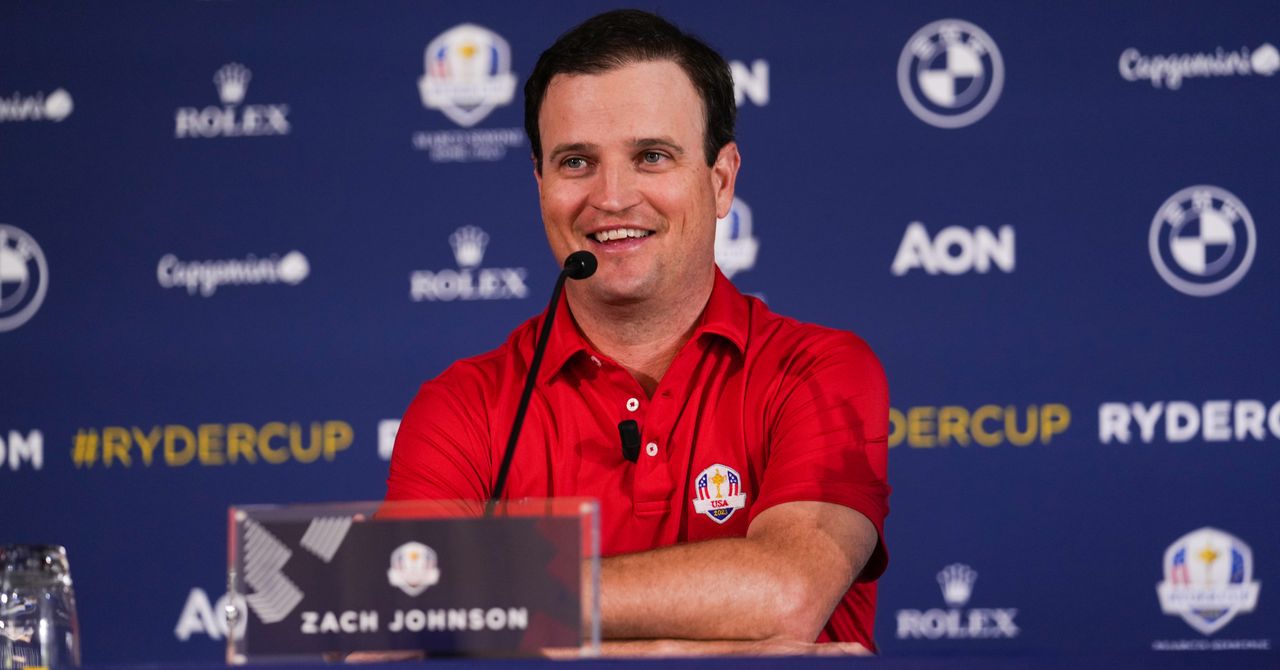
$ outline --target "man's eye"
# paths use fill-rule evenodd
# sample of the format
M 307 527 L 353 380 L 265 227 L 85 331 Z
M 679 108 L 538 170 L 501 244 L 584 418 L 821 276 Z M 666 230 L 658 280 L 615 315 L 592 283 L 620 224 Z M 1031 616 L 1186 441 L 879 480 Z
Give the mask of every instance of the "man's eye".
M 567 168 L 572 169 L 580 169 L 586 167 L 586 160 L 580 157 L 569 157 L 564 160 L 562 164 Z
M 657 164 L 663 161 L 666 157 L 664 153 L 653 151 L 643 152 L 643 159 L 646 164 Z

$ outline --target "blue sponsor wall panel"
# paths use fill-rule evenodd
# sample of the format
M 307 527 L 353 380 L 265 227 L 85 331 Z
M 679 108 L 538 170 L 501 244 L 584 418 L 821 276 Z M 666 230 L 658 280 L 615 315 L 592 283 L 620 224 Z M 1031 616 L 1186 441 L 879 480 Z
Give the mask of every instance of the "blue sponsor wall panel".
M 882 357 L 892 390 L 890 568 L 881 581 L 876 637 L 885 654 L 1037 651 L 1098 653 L 1271 647 L 1280 617 L 1269 596 L 1280 554 L 1280 474 L 1280 260 L 1273 242 L 1280 217 L 1280 51 L 1280 24 L 1273 3 L 915 3 L 895 4 L 643 3 L 703 37 L 731 60 L 739 93 L 740 200 L 721 226 L 716 255 L 735 283 L 786 315 L 858 332 Z M 514 326 L 541 310 L 557 270 L 545 244 L 522 120 L 521 87 L 539 53 L 563 31 L 610 3 L 316 2 L 4 3 L 0 15 L 0 341 L 4 395 L 0 407 L 0 542 L 55 542 L 69 548 L 88 663 L 220 659 L 224 634 L 215 617 L 225 582 L 228 504 L 380 499 L 396 422 L 419 385 L 457 359 L 496 347 Z

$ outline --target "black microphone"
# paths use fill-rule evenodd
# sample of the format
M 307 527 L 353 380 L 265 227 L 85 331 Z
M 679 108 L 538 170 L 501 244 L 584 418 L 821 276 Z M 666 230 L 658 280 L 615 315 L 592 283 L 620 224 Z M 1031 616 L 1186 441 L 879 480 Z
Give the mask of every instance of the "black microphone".
M 536 378 L 546 347 L 562 290 L 566 279 L 582 280 L 590 277 L 597 270 L 597 258 L 591 253 L 585 250 L 572 253 L 566 258 L 563 269 L 557 278 L 535 348 L 497 478 L 493 491 L 486 507 L 486 515 L 491 515 L 501 498 L 527 409 L 530 401 Z
M 639 457 L 641 437 L 638 425 L 635 420 L 628 419 L 620 422 L 618 426 L 620 437 L 623 457 L 627 460 L 633 463 L 637 463 Z
M 572 253 L 566 258 L 562 274 L 566 275 L 571 279 L 580 280 L 588 278 L 593 275 L 597 268 L 597 259 L 591 252 L 583 250 Z M 555 302 L 554 294 L 551 302 Z

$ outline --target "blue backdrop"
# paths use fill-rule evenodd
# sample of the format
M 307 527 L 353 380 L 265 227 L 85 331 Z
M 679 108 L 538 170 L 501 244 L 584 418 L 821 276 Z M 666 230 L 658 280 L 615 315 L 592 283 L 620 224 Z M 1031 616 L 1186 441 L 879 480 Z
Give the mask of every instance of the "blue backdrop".
M 1153 7 L 1142 3 L 831 3 L 784 7 L 765 2 L 642 3 L 702 36 L 732 61 L 739 93 L 740 201 L 722 227 L 717 255 L 736 284 L 786 315 L 858 332 L 880 354 L 892 395 L 890 569 L 882 579 L 877 638 L 886 654 L 963 650 L 1134 651 L 1270 647 L 1280 619 L 1270 593 L 1280 555 L 1280 385 L 1277 380 L 1279 190 L 1280 26 L 1275 2 L 1204 2 Z M 395 423 L 420 383 L 456 359 L 490 349 L 545 303 L 556 269 L 542 234 L 518 91 L 541 49 L 604 3 L 377 2 L 6 3 L 0 6 L 0 381 L 0 541 L 64 543 L 73 565 L 87 662 L 221 658 L 223 634 L 213 613 L 225 585 L 227 505 L 381 498 Z

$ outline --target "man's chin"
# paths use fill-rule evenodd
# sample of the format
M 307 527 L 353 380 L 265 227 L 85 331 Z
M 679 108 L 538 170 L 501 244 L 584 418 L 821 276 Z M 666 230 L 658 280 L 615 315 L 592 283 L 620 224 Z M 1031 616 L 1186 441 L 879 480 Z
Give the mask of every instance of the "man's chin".
M 585 287 L 584 297 L 597 304 L 612 307 L 627 307 L 641 304 L 651 298 L 653 293 L 652 282 L 639 280 L 626 282 L 621 282 L 616 281 L 601 281 L 593 282 Z

